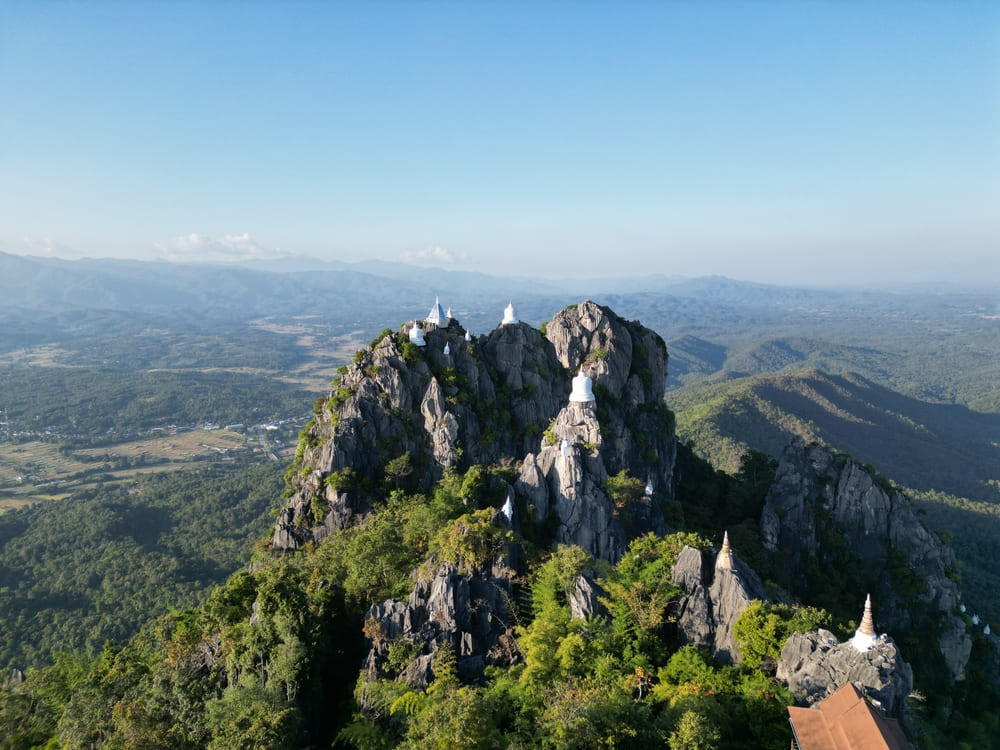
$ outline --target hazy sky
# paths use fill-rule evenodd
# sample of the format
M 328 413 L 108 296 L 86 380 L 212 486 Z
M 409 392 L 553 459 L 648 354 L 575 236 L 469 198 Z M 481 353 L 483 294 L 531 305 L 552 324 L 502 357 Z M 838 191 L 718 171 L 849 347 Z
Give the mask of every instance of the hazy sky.
M 450 267 L 582 275 L 651 271 L 783 282 L 1000 278 L 1000 3 L 697 2 L 280 2 L 60 2 L 0 0 L 0 250 L 44 254 L 204 260 L 294 254 L 341 260 L 398 259 Z

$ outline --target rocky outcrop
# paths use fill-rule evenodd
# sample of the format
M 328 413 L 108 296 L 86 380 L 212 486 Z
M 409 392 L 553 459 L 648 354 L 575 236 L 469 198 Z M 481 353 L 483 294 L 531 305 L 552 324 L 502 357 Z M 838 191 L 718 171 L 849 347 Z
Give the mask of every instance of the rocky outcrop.
M 440 647 L 447 646 L 454 651 L 460 676 L 467 682 L 478 681 L 487 665 L 510 666 L 520 658 L 513 635 L 512 615 L 509 604 L 510 583 L 507 579 L 484 577 L 459 572 L 453 565 L 442 565 L 434 579 L 417 583 L 407 601 L 388 600 L 370 608 L 365 617 L 365 631 L 369 650 L 364 664 L 369 678 L 400 676 L 414 688 L 426 688 L 431 680 L 434 660 Z M 393 662 L 390 655 L 394 647 L 406 656 L 405 660 Z
M 600 602 L 600 597 L 604 596 L 605 592 L 597 582 L 592 572 L 585 572 L 577 576 L 569 600 L 571 618 L 584 620 L 608 614 L 605 608 Z
M 411 473 L 403 480 L 409 488 L 427 491 L 447 467 L 522 461 L 516 492 L 527 499 L 534 523 L 558 518 L 557 542 L 579 545 L 597 557 L 617 561 L 630 537 L 649 531 L 666 532 L 658 502 L 647 498 L 616 504 L 604 491 L 608 476 L 629 468 L 633 476 L 653 484 L 656 498 L 671 498 L 675 448 L 672 417 L 662 403 L 668 358 L 661 338 L 638 323 L 621 320 L 609 310 L 588 301 L 558 313 L 543 333 L 524 323 L 503 325 L 483 336 L 470 337 L 454 318 L 444 327 L 423 320 L 425 347 L 415 347 L 405 333 L 417 322 L 405 323 L 398 334 L 387 332 L 343 370 L 327 398 L 318 402 L 316 417 L 304 432 L 290 481 L 291 493 L 275 524 L 271 548 L 288 552 L 363 520 L 383 492 L 387 466 L 406 455 Z M 597 405 L 569 404 L 571 373 L 582 368 L 593 373 Z M 543 433 L 570 440 L 569 455 Z
M 652 482 L 655 489 L 665 497 L 672 497 L 672 482 L 676 451 L 672 416 L 663 404 L 668 361 L 667 347 L 659 335 L 635 321 L 625 321 L 608 308 L 589 301 L 563 309 L 547 324 L 545 334 L 561 364 L 572 376 L 582 369 L 591 377 L 597 398 L 596 409 L 603 437 L 602 458 L 609 474 L 615 474 L 624 469 L 630 469 L 633 475 Z
M 911 693 L 913 685 L 912 669 L 901 657 L 898 649 L 892 639 L 885 636 L 880 637 L 872 648 L 862 654 L 849 642 L 839 644 L 831 632 L 821 629 L 813 632 L 792 634 L 783 647 L 777 669 L 777 678 L 785 683 L 801 705 L 812 705 L 831 695 L 848 682 L 852 683 L 890 715 L 898 714 L 905 706 L 905 698 Z
M 685 594 L 674 607 L 672 614 L 676 619 L 676 636 L 679 643 L 709 649 L 714 657 L 723 663 L 737 664 L 743 660 L 733 635 L 733 629 L 739 616 L 753 600 L 769 600 L 759 575 L 733 554 L 731 567 L 721 564 L 719 557 L 685 546 L 671 571 L 671 581 L 682 588 Z M 706 555 L 715 561 L 711 567 L 705 564 Z
M 567 372 L 582 372 L 592 379 L 595 402 L 566 402 L 547 430 L 536 453 L 529 453 L 524 459 L 514 488 L 526 499 L 537 523 L 554 516 L 558 521 L 556 542 L 578 545 L 597 558 L 616 561 L 623 555 L 628 539 L 645 532 L 666 533 L 666 527 L 658 504 L 648 497 L 626 500 L 610 498 L 605 489 L 609 476 L 628 469 L 633 476 L 649 482 L 660 498 L 672 497 L 672 475 L 676 449 L 671 416 L 662 403 L 667 361 L 663 340 L 643 326 L 620 319 L 607 309 L 588 301 L 561 311 L 546 327 L 546 335 Z
M 933 622 L 939 633 L 938 645 L 948 664 L 953 679 L 962 679 L 972 644 L 961 619 L 954 612 L 961 595 L 955 579 L 955 554 L 919 521 L 908 498 L 850 458 L 834 454 L 826 448 L 794 442 L 784 452 L 761 517 L 761 535 L 764 546 L 784 556 L 790 570 L 805 571 L 810 560 L 835 569 L 843 577 L 846 567 L 856 568 L 858 591 L 869 591 L 879 605 L 878 626 L 890 632 Z M 796 593 L 808 600 L 808 582 L 803 576 L 789 582 Z

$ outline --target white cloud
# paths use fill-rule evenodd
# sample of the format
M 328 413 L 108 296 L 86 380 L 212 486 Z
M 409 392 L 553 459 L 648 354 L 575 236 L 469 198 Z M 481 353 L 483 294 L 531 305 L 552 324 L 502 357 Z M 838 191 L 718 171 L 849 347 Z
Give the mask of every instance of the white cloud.
M 221 237 L 213 237 L 196 233 L 176 237 L 165 243 L 153 243 L 161 259 L 174 262 L 242 262 L 252 260 L 266 260 L 287 257 L 291 254 L 278 248 L 265 248 L 247 233 L 225 235 Z
M 81 258 L 82 254 L 70 247 L 63 245 L 48 237 L 44 238 L 35 238 L 27 236 L 14 237 L 6 237 L 0 238 L 0 251 L 16 255 L 51 258 L 72 259 Z
M 454 265 L 464 262 L 468 257 L 463 253 L 455 253 L 440 246 L 431 246 L 418 251 L 405 251 L 398 256 L 401 262 L 414 265 L 427 265 L 431 266 L 444 265 Z

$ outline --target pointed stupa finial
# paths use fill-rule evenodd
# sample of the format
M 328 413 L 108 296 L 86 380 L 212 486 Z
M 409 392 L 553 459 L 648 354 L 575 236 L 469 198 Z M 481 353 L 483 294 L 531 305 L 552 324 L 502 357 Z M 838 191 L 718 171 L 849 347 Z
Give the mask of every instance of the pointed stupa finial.
M 731 549 L 728 537 L 728 532 L 726 529 L 724 536 L 722 547 L 717 557 L 716 564 L 716 569 L 725 570 L 733 570 L 734 568 Z
M 583 403 L 592 402 L 596 401 L 592 388 L 592 379 L 584 373 L 582 367 L 578 375 L 572 379 L 572 391 L 569 398 L 570 402 Z
M 466 330 L 465 337 L 465 341 L 467 342 L 471 342 L 472 340 L 472 336 L 470 332 Z
M 852 644 L 859 652 L 863 653 L 869 650 L 876 642 L 876 638 L 873 620 L 870 594 L 867 594 L 865 603 L 863 615 L 859 626 L 852 640 Z
M 451 354 L 450 345 L 450 343 L 446 342 L 443 350 L 443 354 L 447 356 Z
M 504 311 L 504 316 L 501 325 L 511 325 L 516 324 L 519 322 L 511 299 Z
M 415 322 L 409 333 L 409 341 L 419 347 L 426 346 L 423 329 Z

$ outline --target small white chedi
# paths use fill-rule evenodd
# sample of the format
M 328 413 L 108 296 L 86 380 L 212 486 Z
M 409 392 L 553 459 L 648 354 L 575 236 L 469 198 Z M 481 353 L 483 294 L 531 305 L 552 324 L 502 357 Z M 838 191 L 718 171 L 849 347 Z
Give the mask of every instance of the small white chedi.
M 425 346 L 426 342 L 424 338 L 424 333 L 422 328 L 416 322 L 409 331 L 409 341 L 419 347 Z
M 869 593 L 866 598 L 862 620 L 851 642 L 857 651 L 863 653 L 868 651 L 877 641 L 873 623 L 871 600 Z
M 504 316 L 501 325 L 513 325 L 519 322 L 511 300 L 504 311 Z
M 569 398 L 569 402 L 582 403 L 595 402 L 595 398 L 592 388 L 592 379 L 581 369 L 579 373 L 572 381 L 572 391 Z

